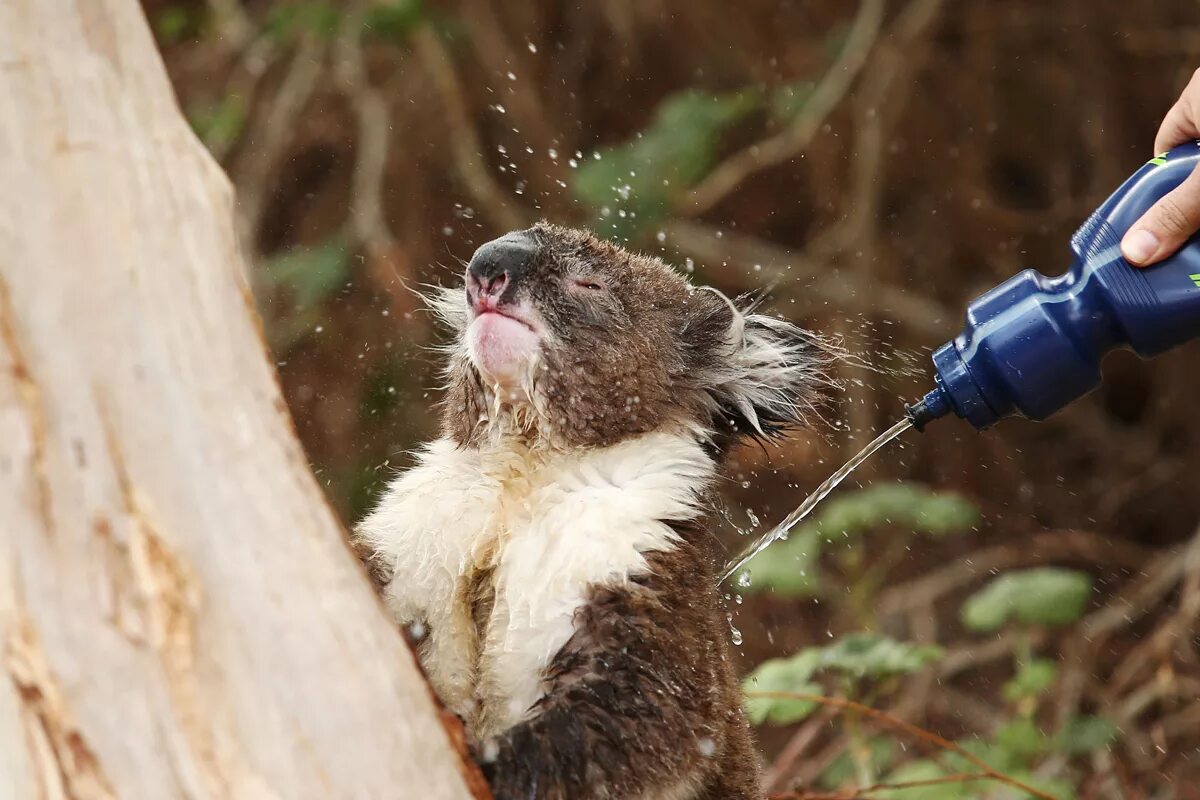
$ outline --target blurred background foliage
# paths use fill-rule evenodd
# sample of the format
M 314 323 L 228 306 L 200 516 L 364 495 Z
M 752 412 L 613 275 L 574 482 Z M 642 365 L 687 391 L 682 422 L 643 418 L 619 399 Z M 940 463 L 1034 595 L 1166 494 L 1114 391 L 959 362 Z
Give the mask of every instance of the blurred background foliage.
M 721 2 L 498 0 L 143 0 L 187 118 L 238 187 L 238 226 L 289 405 L 314 468 L 344 520 L 353 521 L 414 444 L 436 433 L 435 330 L 412 290 L 424 283 L 452 283 L 477 244 L 540 218 L 589 227 L 628 246 L 653 253 L 729 293 L 770 288 L 770 308 L 808 326 L 844 336 L 862 362 L 844 366 L 845 394 L 830 426 L 792 437 L 779 448 L 745 448 L 730 465 L 724 535 L 733 550 L 750 529 L 781 519 L 816 484 L 925 390 L 928 350 L 955 334 L 965 301 L 1025 266 L 1056 274 L 1066 266 L 1068 236 L 1102 198 L 1148 157 L 1156 125 L 1200 59 L 1200 18 L 1191 0 L 945 2 L 941 0 L 753 0 Z M 774 791 L 798 797 L 1200 797 L 1200 495 L 1199 349 L 1192 347 L 1150 363 L 1115 354 L 1101 390 L 1044 424 L 1009 422 L 982 436 L 950 420 L 877 456 L 807 522 L 752 564 L 749 578 L 730 588 L 730 625 Z M 897 719 L 934 733 L 955 751 L 892 723 Z M 874 717 L 839 702 L 861 702 L 890 716 Z M 997 782 L 980 764 L 1017 782 Z

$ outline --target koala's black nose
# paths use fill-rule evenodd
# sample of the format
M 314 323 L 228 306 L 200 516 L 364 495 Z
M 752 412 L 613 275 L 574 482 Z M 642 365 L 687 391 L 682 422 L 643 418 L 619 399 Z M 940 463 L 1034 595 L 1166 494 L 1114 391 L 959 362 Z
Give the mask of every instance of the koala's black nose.
M 468 264 L 468 284 L 474 283 L 483 294 L 497 295 L 517 285 L 533 266 L 536 260 L 539 244 L 529 231 L 516 231 L 479 246 Z

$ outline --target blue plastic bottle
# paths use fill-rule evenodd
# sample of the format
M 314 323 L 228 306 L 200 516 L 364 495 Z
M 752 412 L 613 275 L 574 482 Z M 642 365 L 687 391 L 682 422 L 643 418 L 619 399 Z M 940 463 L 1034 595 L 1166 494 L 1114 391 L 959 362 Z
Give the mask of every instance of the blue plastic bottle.
M 1119 240 L 1138 218 L 1165 194 L 1179 185 L 1200 161 L 1200 142 L 1180 146 L 1146 164 L 1100 206 L 1070 240 L 1074 259 L 1067 273 L 1051 279 L 1033 270 L 1024 271 L 969 303 L 964 331 L 933 353 L 936 387 L 906 411 L 916 428 L 952 412 L 982 430 L 1005 416 L 1020 415 L 1040 421 L 1095 388 L 1100 380 L 1100 361 L 1109 350 L 1125 345 L 1143 357 L 1153 357 L 1200 335 L 1200 239 L 1193 237 L 1176 255 L 1150 268 L 1137 269 L 1122 259 Z

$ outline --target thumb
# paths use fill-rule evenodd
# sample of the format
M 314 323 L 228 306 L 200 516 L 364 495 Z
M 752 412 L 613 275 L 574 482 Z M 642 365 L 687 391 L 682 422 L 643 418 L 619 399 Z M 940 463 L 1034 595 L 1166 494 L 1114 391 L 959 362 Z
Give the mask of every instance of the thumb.
M 1159 200 L 1132 226 L 1122 239 L 1121 250 L 1125 259 L 1135 266 L 1150 266 L 1173 254 L 1200 228 L 1200 167 L 1191 173 L 1182 184 Z

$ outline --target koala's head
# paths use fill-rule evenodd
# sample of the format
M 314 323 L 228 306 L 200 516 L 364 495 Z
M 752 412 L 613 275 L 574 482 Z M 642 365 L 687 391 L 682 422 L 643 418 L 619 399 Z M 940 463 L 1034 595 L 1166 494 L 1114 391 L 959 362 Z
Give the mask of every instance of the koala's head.
M 630 253 L 582 231 L 542 224 L 514 232 L 479 247 L 468 264 L 464 289 L 443 289 L 435 306 L 457 335 L 448 352 L 445 422 L 448 434 L 461 443 L 476 443 L 490 435 L 519 434 L 570 447 L 606 445 L 653 430 L 690 430 L 722 449 L 739 436 L 770 436 L 809 417 L 830 381 L 825 372 L 837 350 L 818 337 L 781 320 L 741 309 L 717 291 L 695 287 L 658 259 Z

